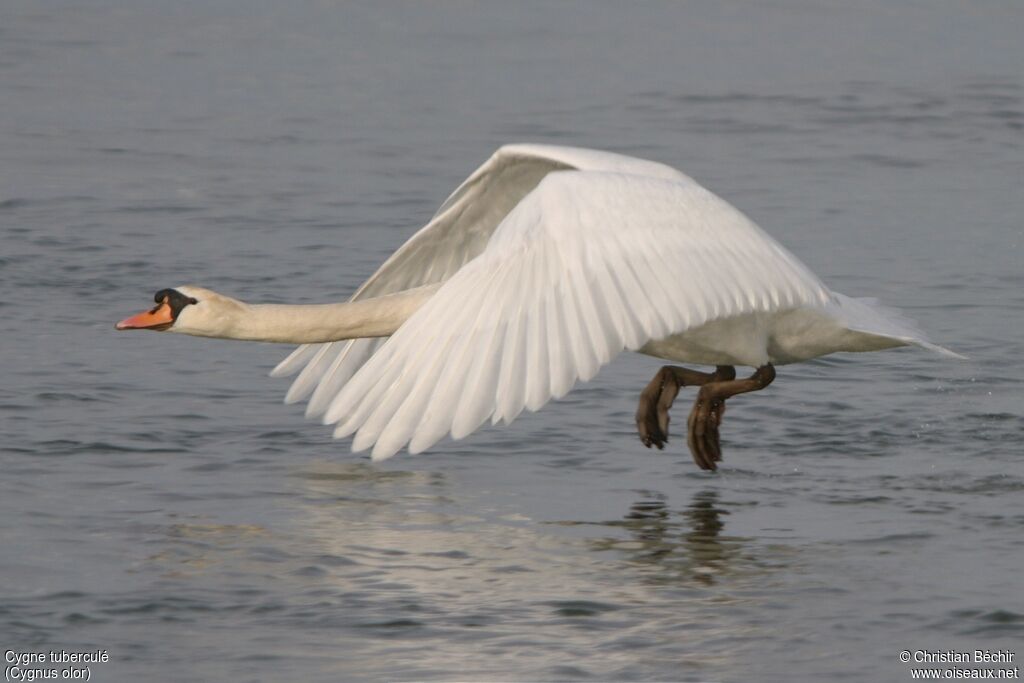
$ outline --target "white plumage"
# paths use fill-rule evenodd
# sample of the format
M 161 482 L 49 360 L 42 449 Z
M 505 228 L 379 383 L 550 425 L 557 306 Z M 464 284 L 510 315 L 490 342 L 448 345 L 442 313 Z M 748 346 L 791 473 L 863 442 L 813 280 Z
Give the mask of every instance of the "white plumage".
M 392 255 L 352 298 L 358 301 L 440 282 L 439 289 L 388 338 L 359 339 L 301 346 L 274 370 L 276 377 L 300 371 L 287 396 L 289 403 L 310 397 L 307 413 L 335 426 L 337 438 L 354 434 L 353 450 L 373 447 L 373 459 L 386 459 L 408 444 L 410 452 L 421 452 L 449 434 L 458 440 L 488 421 L 510 423 L 524 408 L 533 411 L 588 379 L 625 348 L 688 363 L 762 366 L 799 361 L 837 351 L 865 351 L 914 344 L 945 352 L 894 312 L 831 292 L 806 266 L 732 206 L 677 171 L 664 165 L 605 152 L 538 145 L 503 146 L 456 190 L 430 222 Z

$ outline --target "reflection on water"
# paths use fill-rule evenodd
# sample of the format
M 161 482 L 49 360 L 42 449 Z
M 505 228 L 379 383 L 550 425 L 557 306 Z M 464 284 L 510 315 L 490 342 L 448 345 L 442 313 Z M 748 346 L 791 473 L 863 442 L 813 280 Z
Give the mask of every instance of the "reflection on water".
M 759 591 L 748 591 L 767 571 L 755 561 L 755 540 L 725 534 L 730 507 L 714 489 L 697 490 L 681 508 L 659 492 L 645 490 L 613 521 L 553 521 L 525 516 L 528 508 L 475 489 L 459 471 L 387 471 L 367 464 L 320 462 L 292 474 L 304 506 L 292 538 L 279 537 L 276 550 L 291 549 L 296 555 L 273 569 L 291 585 L 288 592 L 324 605 L 338 645 L 370 661 L 385 656 L 392 640 L 420 643 L 416 657 L 422 679 L 459 669 L 483 678 L 503 676 L 520 666 L 522 652 L 529 650 L 538 680 L 570 674 L 585 678 L 595 673 L 583 668 L 560 669 L 564 662 L 588 663 L 600 670 L 613 670 L 627 654 L 656 644 L 698 672 L 721 663 L 701 645 L 718 641 L 757 642 L 766 634 L 750 615 L 764 600 Z M 488 642 L 486 665 L 468 650 L 458 656 L 440 642 Z M 656 671 L 634 663 L 621 670 L 625 679 L 649 677 Z M 675 605 L 669 612 L 661 610 L 667 599 Z M 600 655 L 592 649 L 596 638 L 601 644 Z
M 593 524 L 625 530 L 629 534 L 624 537 L 605 537 L 592 540 L 589 545 L 592 551 L 620 553 L 629 563 L 641 568 L 644 581 L 656 584 L 694 583 L 711 587 L 725 577 L 750 571 L 757 564 L 749 546 L 750 539 L 722 534 L 726 522 L 722 518 L 730 513 L 719 501 L 719 492 L 708 489 L 695 492 L 690 505 L 674 511 L 660 493 L 648 491 L 641 492 L 644 497 L 632 504 L 623 519 L 597 523 L 564 522 L 569 525 Z

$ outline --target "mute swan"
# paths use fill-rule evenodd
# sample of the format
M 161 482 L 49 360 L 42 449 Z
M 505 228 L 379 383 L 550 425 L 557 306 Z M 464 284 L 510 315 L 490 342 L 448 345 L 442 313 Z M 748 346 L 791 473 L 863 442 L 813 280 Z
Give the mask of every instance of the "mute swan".
M 713 471 L 721 457 L 719 428 L 728 397 L 765 388 L 775 378 L 775 367 L 840 351 L 873 351 L 912 344 L 950 355 L 893 310 L 832 292 L 800 261 L 737 210 L 681 172 L 662 164 L 601 151 L 534 144 L 504 145 L 446 200 L 432 220 L 394 253 L 346 303 L 318 305 L 250 305 L 195 286 L 159 290 L 155 308 L 119 322 L 116 329 L 150 329 L 201 336 L 303 344 L 273 370 L 274 377 L 300 372 L 286 397 L 287 403 L 309 398 L 307 414 L 334 425 L 336 438 L 354 434 L 354 452 L 373 446 L 372 459 L 386 459 L 408 444 L 410 453 L 424 451 L 447 434 L 459 440 L 486 421 L 510 423 L 524 408 L 534 411 L 589 379 L 624 348 L 673 361 L 717 366 L 712 374 L 665 365 L 642 392 L 635 420 L 643 444 L 662 448 L 668 440 L 669 410 L 681 386 L 700 386 L 687 423 L 688 446 L 698 466 Z M 735 364 L 757 369 L 749 378 L 735 380 Z

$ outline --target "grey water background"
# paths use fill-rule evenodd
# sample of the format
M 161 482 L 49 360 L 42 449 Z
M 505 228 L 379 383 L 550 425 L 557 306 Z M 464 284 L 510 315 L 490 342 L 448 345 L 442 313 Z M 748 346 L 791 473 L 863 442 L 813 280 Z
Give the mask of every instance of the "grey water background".
M 697 681 L 910 680 L 898 651 L 1003 648 L 1023 655 L 1024 474 L 1022 200 L 1024 124 L 1024 11 L 1018 2 L 749 2 L 708 3 L 38 2 L 7 0 L 0 8 L 0 421 L 0 650 L 108 650 L 111 662 L 92 666 L 93 681 L 662 680 Z M 682 169 L 748 213 L 839 291 L 899 306 L 941 343 L 971 356 L 959 363 L 912 348 L 784 367 L 768 391 L 732 399 L 724 430 L 725 466 L 714 476 L 697 470 L 678 436 L 664 453 L 643 449 L 631 426 L 636 397 L 660 363 L 624 355 L 592 381 L 540 412 L 417 456 L 373 464 L 281 400 L 288 383 L 266 376 L 289 348 L 113 330 L 112 322 L 146 307 L 157 289 L 194 282 L 252 301 L 317 302 L 344 299 L 497 147 L 512 140 L 590 146 L 656 159 Z M 688 392 L 677 402 L 674 425 L 684 424 Z

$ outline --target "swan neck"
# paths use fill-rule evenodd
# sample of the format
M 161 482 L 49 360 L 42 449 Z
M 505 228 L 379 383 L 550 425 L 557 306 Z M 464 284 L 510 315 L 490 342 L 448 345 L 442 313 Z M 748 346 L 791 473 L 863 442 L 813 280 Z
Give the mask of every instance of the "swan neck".
M 241 304 L 240 310 L 231 315 L 232 321 L 226 334 L 217 336 L 241 340 L 287 343 L 318 343 L 352 339 L 390 336 L 431 297 L 439 285 L 431 285 L 380 297 L 344 303 L 300 305 L 272 304 Z

